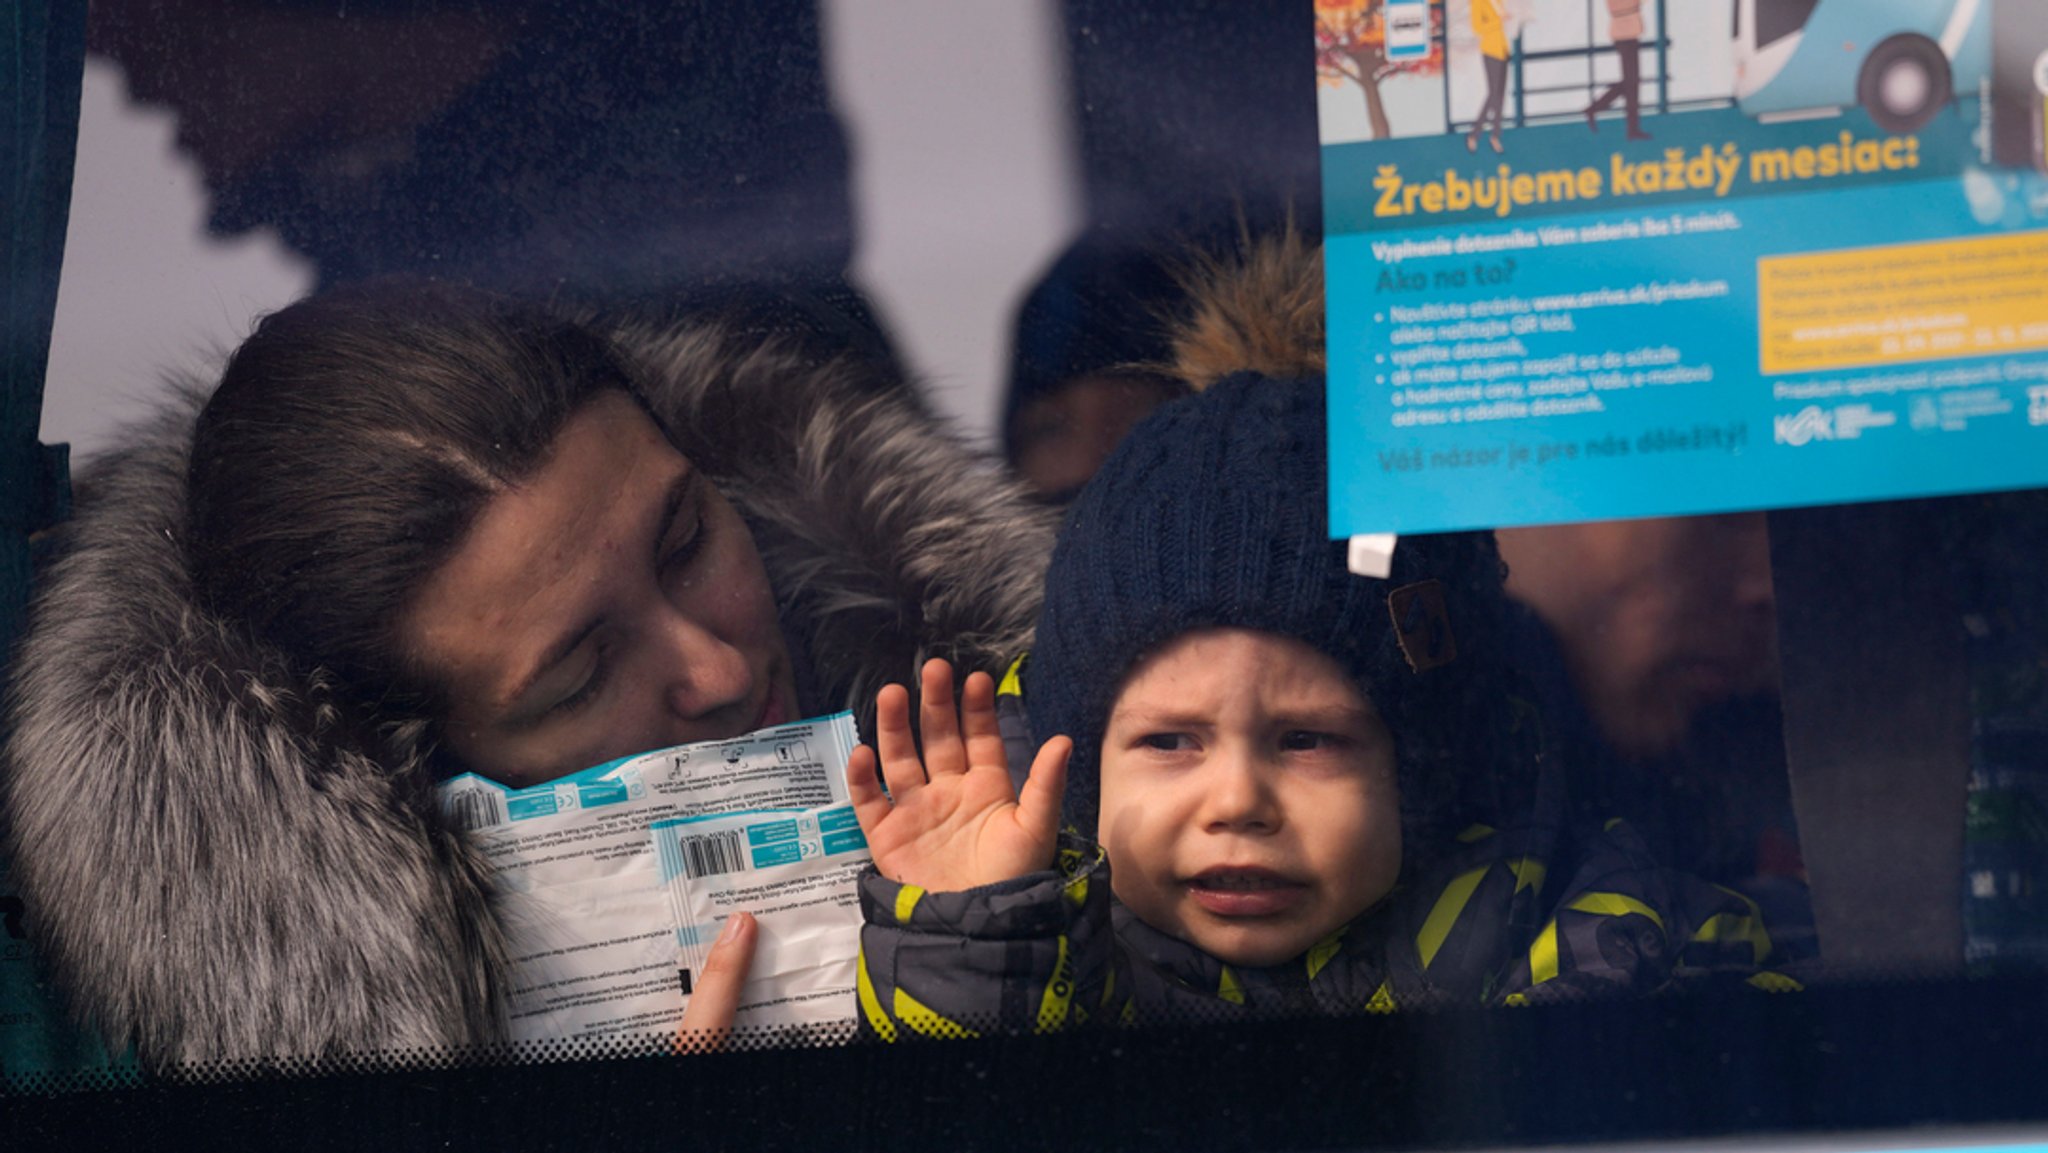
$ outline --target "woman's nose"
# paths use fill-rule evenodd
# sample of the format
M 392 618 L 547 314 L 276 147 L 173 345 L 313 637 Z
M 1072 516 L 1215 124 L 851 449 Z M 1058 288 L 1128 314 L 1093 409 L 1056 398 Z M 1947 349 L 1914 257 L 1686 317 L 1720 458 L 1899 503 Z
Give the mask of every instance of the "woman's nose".
M 662 675 L 665 679 L 665 690 L 669 710 L 684 720 L 720 719 L 720 713 L 742 710 L 755 702 L 754 671 L 745 653 L 697 621 L 680 614 L 672 614 L 663 627 Z M 740 723 L 753 720 L 751 715 L 732 718 Z

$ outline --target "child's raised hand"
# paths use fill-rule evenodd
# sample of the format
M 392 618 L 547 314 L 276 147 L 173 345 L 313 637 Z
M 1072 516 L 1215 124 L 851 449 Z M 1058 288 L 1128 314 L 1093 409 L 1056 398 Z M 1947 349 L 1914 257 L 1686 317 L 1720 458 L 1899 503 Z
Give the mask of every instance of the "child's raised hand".
M 910 729 L 908 693 L 899 685 L 888 685 L 878 694 L 876 728 L 879 762 L 891 792 L 885 796 L 877 779 L 877 751 L 861 745 L 848 760 L 847 776 L 852 803 L 879 871 L 889 879 L 935 891 L 957 891 L 1014 878 L 1049 867 L 1053 861 L 1070 741 L 1058 736 L 1039 749 L 1020 797 L 1012 790 L 995 710 L 995 684 L 986 673 L 973 673 L 965 682 L 959 716 L 955 718 L 950 664 L 934 659 L 922 668 L 921 726 L 925 758 L 920 762 Z

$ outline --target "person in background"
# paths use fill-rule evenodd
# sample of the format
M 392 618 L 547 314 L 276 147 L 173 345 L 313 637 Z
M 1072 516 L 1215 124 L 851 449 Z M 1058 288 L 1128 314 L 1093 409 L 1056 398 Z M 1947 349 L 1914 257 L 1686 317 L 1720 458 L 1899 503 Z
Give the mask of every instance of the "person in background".
M 1169 350 L 1166 334 L 1183 295 L 1171 269 L 1155 248 L 1094 233 L 1067 249 L 1026 297 L 1017 317 L 1003 423 L 1004 452 L 1014 471 L 1039 498 L 1055 505 L 1069 502 L 1128 431 L 1158 405 L 1186 391 L 1164 369 Z
M 898 379 L 888 335 L 846 274 L 855 242 L 846 138 L 827 91 L 817 0 L 769 0 L 712 8 L 636 4 L 619 0 L 511 0 L 483 6 L 454 0 L 359 0 L 341 5 L 292 0 L 156 0 L 91 6 L 87 47 L 123 66 L 135 101 L 170 106 L 178 115 L 178 146 L 198 164 L 209 194 L 209 230 L 225 238 L 264 228 L 315 263 L 321 289 L 402 273 L 454 280 L 527 300 L 660 315 L 748 298 L 785 343 L 809 335 L 832 356 L 856 352 L 885 362 L 876 382 Z
M 1779 702 L 1776 606 L 1764 514 L 1744 513 L 1499 530 L 1510 594 L 1534 611 L 1516 631 L 1518 652 L 1546 719 L 1546 732 L 1568 769 L 1578 812 L 1626 815 L 1663 859 L 1719 883 L 1733 885 L 1766 902 L 1785 948 L 1797 952 L 1812 946 Z

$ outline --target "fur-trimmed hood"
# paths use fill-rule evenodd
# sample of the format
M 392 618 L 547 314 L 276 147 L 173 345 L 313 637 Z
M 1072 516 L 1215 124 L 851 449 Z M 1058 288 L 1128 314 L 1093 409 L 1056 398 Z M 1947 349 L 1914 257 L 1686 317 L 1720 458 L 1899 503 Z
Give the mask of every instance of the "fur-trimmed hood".
M 506 951 L 486 869 L 465 839 L 435 818 L 425 749 L 365 749 L 339 723 L 329 687 L 244 629 L 197 606 L 183 559 L 186 465 L 203 388 L 184 387 L 159 417 L 80 475 L 76 517 L 40 586 L 29 631 L 15 657 L 9 705 L 12 739 L 0 761 L 0 806 L 9 836 L 4 847 L 43 951 L 76 1010 L 115 1045 L 131 1044 L 152 1065 L 443 1050 L 499 1041 Z M 995 672 L 1028 643 L 1053 524 L 989 464 L 948 437 L 909 393 L 857 361 L 819 359 L 709 323 L 620 330 L 625 359 L 684 450 L 751 523 L 794 644 L 808 654 L 818 698 L 866 714 L 881 683 L 907 681 L 927 654 Z

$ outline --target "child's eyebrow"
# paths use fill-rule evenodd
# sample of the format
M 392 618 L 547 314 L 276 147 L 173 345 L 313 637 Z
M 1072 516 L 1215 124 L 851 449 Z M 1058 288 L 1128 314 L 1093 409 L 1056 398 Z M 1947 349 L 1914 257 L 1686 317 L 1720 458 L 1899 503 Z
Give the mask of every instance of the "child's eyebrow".
M 1369 724 L 1381 718 L 1378 710 L 1369 704 L 1362 707 L 1347 703 L 1334 703 L 1327 705 L 1310 704 L 1274 710 L 1269 719 L 1276 724 L 1311 728 Z M 1153 707 L 1134 706 L 1118 708 L 1112 712 L 1111 723 L 1145 727 L 1200 728 L 1214 725 L 1215 717 L 1211 711 L 1195 708 Z
M 1327 704 L 1292 705 L 1275 711 L 1275 717 L 1285 723 L 1323 724 L 1346 723 L 1368 723 L 1381 717 L 1379 711 L 1368 702 L 1362 706 L 1346 702 L 1334 702 Z
M 1170 727 L 1183 728 L 1206 727 L 1214 722 L 1209 714 L 1199 710 L 1182 710 L 1136 707 L 1122 707 L 1113 710 L 1110 719 L 1111 724 L 1121 724 L 1145 727 Z

